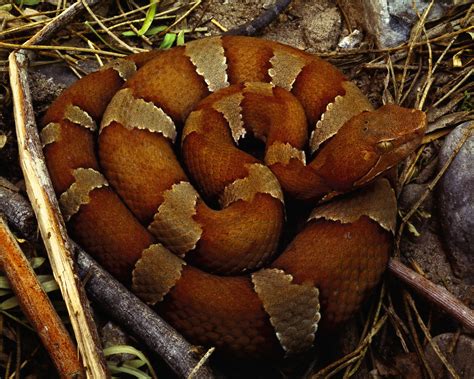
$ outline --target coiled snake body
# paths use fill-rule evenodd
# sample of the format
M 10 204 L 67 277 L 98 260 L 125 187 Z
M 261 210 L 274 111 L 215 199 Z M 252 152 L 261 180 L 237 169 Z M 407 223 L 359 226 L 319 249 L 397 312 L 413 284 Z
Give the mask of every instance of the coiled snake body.
M 424 113 L 389 104 L 375 111 L 360 91 L 333 66 L 309 54 L 278 43 L 251 37 L 210 37 L 165 51 L 139 54 L 115 62 L 79 80 L 53 103 L 43 119 L 42 139 L 48 168 L 70 231 L 74 238 L 117 278 L 130 285 L 131 289 L 195 344 L 217 346 L 221 352 L 246 357 L 273 357 L 303 351 L 312 345 L 317 327 L 330 329 L 352 315 L 379 280 L 387 263 L 396 216 L 396 203 L 393 190 L 382 174 L 407 156 L 420 143 L 425 125 Z M 294 199 L 313 205 L 323 198 L 328 201 L 313 210 L 304 226 L 287 247 L 278 245 L 285 222 L 285 200 Z M 265 142 L 263 161 L 237 148 L 247 134 Z

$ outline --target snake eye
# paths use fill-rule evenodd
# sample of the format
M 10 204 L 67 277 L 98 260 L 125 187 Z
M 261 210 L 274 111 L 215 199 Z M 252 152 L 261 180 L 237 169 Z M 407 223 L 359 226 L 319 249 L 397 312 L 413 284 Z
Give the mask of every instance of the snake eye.
M 390 141 L 381 141 L 376 144 L 377 150 L 378 148 L 380 152 L 384 153 L 388 152 L 392 150 L 394 146 L 392 142 Z

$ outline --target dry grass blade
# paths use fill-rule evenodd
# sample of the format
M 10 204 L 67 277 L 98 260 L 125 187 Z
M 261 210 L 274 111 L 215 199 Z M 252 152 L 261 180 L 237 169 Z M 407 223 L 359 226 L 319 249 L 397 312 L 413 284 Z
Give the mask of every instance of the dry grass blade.
M 358 345 L 353 351 L 335 362 L 327 366 L 311 376 L 311 379 L 328 378 L 333 376 L 346 368 L 343 378 L 349 378 L 358 370 L 364 359 L 368 351 L 373 338 L 380 330 L 384 324 L 388 316 L 385 312 L 382 316 L 383 304 L 386 294 L 384 284 L 381 288 L 378 298 L 377 304 L 372 306 L 369 317 L 367 317 Z
M 339 360 L 327 366 L 313 375 L 312 374 L 311 379 L 316 379 L 329 378 L 333 376 L 352 363 L 358 360 L 361 353 L 364 354 L 364 351 L 371 342 L 373 338 L 380 330 L 385 323 L 389 315 L 385 314 L 378 321 L 372 328 L 369 333 L 364 339 L 360 345 L 351 353 L 345 356 Z
M 407 300 L 408 292 L 404 291 L 403 293 L 403 297 L 406 315 L 408 319 L 408 325 L 410 332 L 410 336 L 413 344 L 414 344 L 416 352 L 419 358 L 422 363 L 426 373 L 430 379 L 436 379 L 436 378 L 425 356 L 424 351 L 414 324 L 412 314 L 409 307 Z
M 406 59 L 405 66 L 403 70 L 401 81 L 397 95 L 397 103 L 400 103 L 403 95 L 403 90 L 407 74 L 407 67 L 409 64 L 412 56 L 416 41 L 418 40 L 423 30 L 426 19 L 434 3 L 434 0 L 432 0 L 428 6 L 424 11 L 422 16 L 419 21 L 417 25 L 416 25 L 409 42 L 409 47 Z
M 9 50 L 15 50 L 19 49 L 30 50 L 47 50 L 68 51 L 81 52 L 95 54 L 99 54 L 105 56 L 118 57 L 122 57 L 126 54 L 117 53 L 104 50 L 98 50 L 87 48 L 72 46 L 62 46 L 40 45 L 31 45 L 25 46 L 21 44 L 15 44 L 3 42 L 0 41 L 0 47 Z
M 474 67 L 468 71 L 464 77 L 460 80 L 442 97 L 433 104 L 433 108 L 437 106 L 442 102 L 449 97 L 457 90 L 461 87 L 461 85 L 469 79 L 474 71 Z
M 132 47 L 123 41 L 119 38 L 113 33 L 102 23 L 89 6 L 85 0 L 81 0 L 82 3 L 85 8 L 91 16 L 101 27 L 107 34 L 121 46 L 127 50 L 132 53 L 136 53 L 146 51 L 145 49 L 135 48 L 137 47 Z
M 206 363 L 208 361 L 215 349 L 214 347 L 211 348 L 207 350 L 207 351 L 200 360 L 197 364 L 188 375 L 187 379 L 193 379 L 195 378 L 197 374 Z
M 406 299 L 415 314 L 417 321 L 429 343 L 450 374 L 454 379 L 460 379 L 460 377 L 449 363 L 444 355 L 440 350 L 437 344 L 433 340 L 431 335 L 429 331 L 418 312 L 414 301 L 412 297 L 406 292 Z
M 403 321 L 397 313 L 393 304 L 391 295 L 389 293 L 388 298 L 389 303 L 386 309 L 390 320 L 404 352 L 407 353 L 410 351 L 408 347 L 408 343 L 406 338 L 409 334 L 409 330 Z
M 364 360 L 368 351 L 369 351 L 371 341 L 365 345 L 365 339 L 369 334 L 373 333 L 374 329 L 380 319 L 381 313 L 383 309 L 383 304 L 385 300 L 386 295 L 385 286 L 384 282 L 379 292 L 377 304 L 371 303 L 371 309 L 368 313 L 361 336 L 359 340 L 359 347 L 363 347 L 362 348 L 359 353 L 357 358 L 349 364 L 344 373 L 343 378 L 349 378 L 355 374 L 358 371 Z M 383 316 L 386 316 L 385 312 Z

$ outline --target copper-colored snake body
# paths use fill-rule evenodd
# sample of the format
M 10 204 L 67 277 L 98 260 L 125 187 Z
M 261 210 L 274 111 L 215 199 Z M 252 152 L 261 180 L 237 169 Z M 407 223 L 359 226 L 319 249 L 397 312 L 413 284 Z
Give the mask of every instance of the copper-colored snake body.
M 193 343 L 217 347 L 221 352 L 243 357 L 273 357 L 303 351 L 313 344 L 317 328 L 331 329 L 352 315 L 379 281 L 387 263 L 396 216 L 396 203 L 393 189 L 383 174 L 413 151 L 421 141 L 425 125 L 424 113 L 388 104 L 375 112 L 366 97 L 334 67 L 314 56 L 279 43 L 252 38 L 228 36 L 203 39 L 167 51 L 138 54 L 113 63 L 75 83 L 53 103 L 44 117 L 41 135 L 49 171 L 72 236 L 108 270 L 127 285 Z M 280 244 L 286 220 L 285 202 L 299 201 L 308 207 L 316 205 L 322 198 L 325 202 L 315 208 L 287 247 Z M 250 136 L 265 143 L 262 160 L 239 149 L 239 143 Z

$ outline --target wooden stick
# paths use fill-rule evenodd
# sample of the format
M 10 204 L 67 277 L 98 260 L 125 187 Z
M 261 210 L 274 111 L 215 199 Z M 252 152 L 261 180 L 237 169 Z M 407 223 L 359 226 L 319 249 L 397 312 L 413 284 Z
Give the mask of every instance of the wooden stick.
M 39 45 L 47 41 L 59 30 L 70 23 L 75 17 L 85 9 L 84 5 L 81 1 L 77 1 L 53 19 L 32 37 L 27 41 L 25 42 L 24 46 Z M 85 3 L 91 7 L 99 3 L 102 0 L 86 0 Z
M 389 262 L 388 268 L 392 275 L 415 290 L 421 296 L 439 307 L 447 313 L 470 331 L 474 331 L 474 311 L 469 308 L 443 287 L 435 284 L 412 270 L 396 259 L 392 258 Z
M 274 4 L 264 11 L 254 19 L 249 22 L 231 29 L 223 34 L 226 35 L 240 35 L 251 36 L 255 35 L 269 25 L 288 7 L 292 0 L 276 0 Z
M 10 283 L 12 290 L 16 295 L 21 309 L 36 331 L 56 367 L 61 378 L 84 378 L 84 372 L 75 346 L 49 299 L 43 290 L 35 274 L 4 219 L 0 215 L 0 263 Z
M 67 307 L 73 329 L 88 377 L 101 379 L 108 377 L 107 371 L 98 337 L 85 294 L 82 288 L 80 281 L 74 273 L 73 262 L 70 252 L 71 248 L 52 185 L 47 171 L 35 121 L 28 81 L 27 69 L 28 60 L 25 54 L 20 51 L 11 53 L 9 57 L 10 81 L 13 97 L 14 113 L 20 161 L 24 176 L 28 195 L 34 209 L 53 272 Z
M 15 186 L 0 176 L 0 214 L 4 214 L 13 227 L 14 231 L 20 236 L 27 239 L 31 239 L 35 238 L 37 229 L 35 217 L 30 205 L 20 194 Z
M 84 280 L 86 289 L 90 298 L 112 318 L 129 332 L 134 335 L 162 358 L 175 372 L 180 377 L 188 377 L 199 363 L 200 357 L 195 348 L 145 304 L 103 269 L 77 245 L 75 245 L 77 265 L 79 274 Z M 193 379 L 202 378 L 215 378 L 208 364 L 203 364 L 193 375 Z

